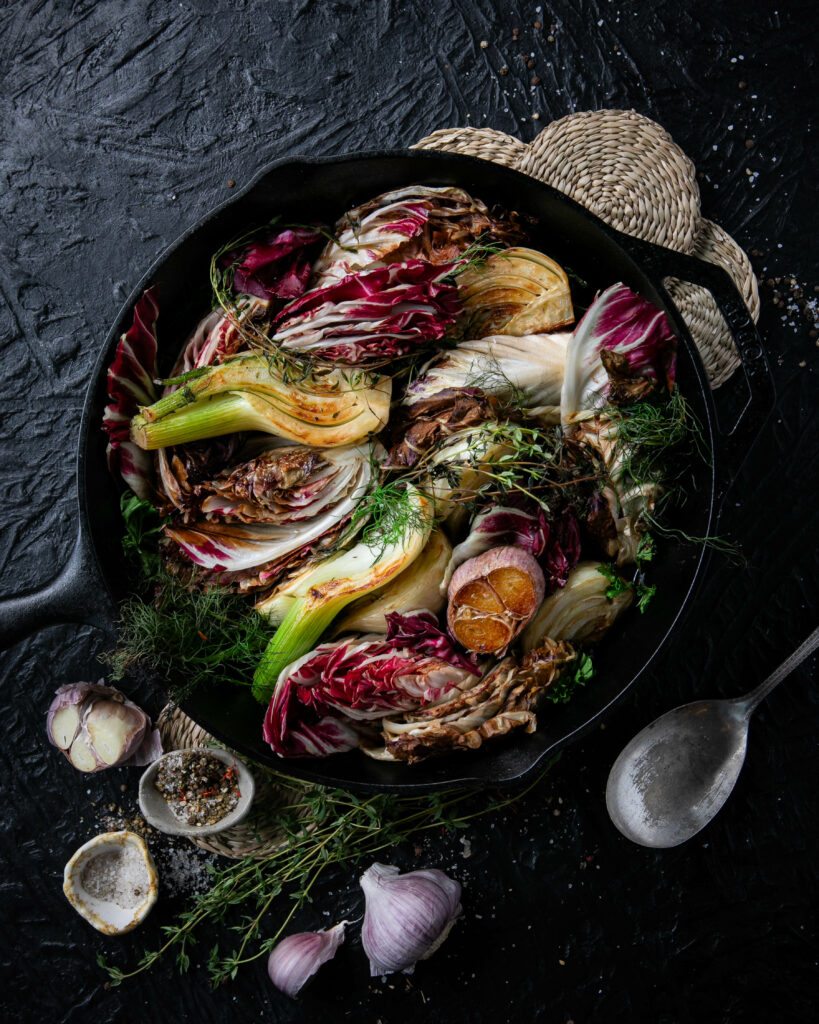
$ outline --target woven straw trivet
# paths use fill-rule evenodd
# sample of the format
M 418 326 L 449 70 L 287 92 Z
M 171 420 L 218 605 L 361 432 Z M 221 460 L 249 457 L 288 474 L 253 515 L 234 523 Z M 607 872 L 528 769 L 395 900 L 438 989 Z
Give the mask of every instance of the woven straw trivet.
M 634 111 L 604 110 L 572 114 L 550 124 L 529 144 L 492 129 L 459 128 L 438 130 L 420 141 L 413 148 L 445 150 L 493 161 L 527 174 L 563 192 L 620 231 L 722 266 L 731 274 L 755 321 L 760 313 L 757 283 L 748 257 L 735 241 L 716 225 L 701 216 L 700 197 L 693 164 L 662 127 Z M 730 332 L 709 291 L 696 285 L 670 278 L 665 282 L 697 345 L 713 388 L 723 384 L 740 363 Z
M 252 766 L 256 788 L 254 802 L 248 817 L 238 825 L 219 833 L 190 841 L 201 848 L 234 859 L 249 857 L 260 858 L 278 849 L 287 840 L 287 833 L 281 828 L 279 818 L 281 810 L 292 801 L 293 793 L 286 788 L 278 786 L 269 779 L 263 771 Z M 180 710 L 169 704 L 160 713 L 157 724 L 165 751 L 186 749 L 197 746 L 223 746 Z

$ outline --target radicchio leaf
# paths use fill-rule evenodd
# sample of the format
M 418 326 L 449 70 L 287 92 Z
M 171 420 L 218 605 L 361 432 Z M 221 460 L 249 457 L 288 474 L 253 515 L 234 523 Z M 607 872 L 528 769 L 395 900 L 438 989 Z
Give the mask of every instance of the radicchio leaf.
M 157 351 L 156 324 L 159 312 L 157 300 L 158 288 L 154 286 L 145 291 L 135 304 L 132 325 L 120 338 L 114 360 L 108 370 L 107 385 L 109 402 L 103 414 L 103 427 L 108 435 L 107 457 L 109 468 L 114 475 L 119 474 L 127 486 L 140 498 L 146 499 L 150 496 L 153 473 L 152 455 L 130 441 L 130 422 L 141 406 L 150 405 L 157 397 L 154 381 L 157 373 Z
M 267 300 L 249 296 L 240 296 L 231 315 L 215 309 L 202 319 L 184 345 L 173 368 L 171 376 L 178 377 L 194 369 L 221 364 L 247 348 L 246 338 L 242 330 L 242 324 L 249 320 L 254 320 L 264 316 L 270 306 Z M 183 385 L 179 383 L 166 386 L 163 394 L 171 393 Z
M 284 757 L 321 756 L 350 749 L 359 744 L 359 733 L 353 723 L 366 730 L 369 723 L 397 712 L 417 709 L 446 698 L 452 690 L 465 685 L 468 678 L 478 676 L 474 666 L 425 654 L 376 634 L 355 639 L 347 638 L 321 645 L 283 670 L 266 714 L 263 735 L 274 751 Z M 432 644 L 452 657 L 451 645 L 436 639 L 427 621 L 423 626 L 427 631 L 419 646 Z
M 555 589 L 564 587 L 570 571 L 578 562 L 581 548 L 579 527 L 577 519 L 571 511 L 566 510 L 553 526 L 541 563 L 544 569 L 548 593 Z
M 620 371 L 627 370 L 632 377 L 646 377 L 669 389 L 673 387 L 676 369 L 676 340 L 665 313 L 622 284 L 615 284 L 599 294 L 578 325 L 568 346 L 565 372 L 561 394 L 561 417 L 564 427 L 571 425 L 580 412 L 606 404 L 609 382 L 600 351 L 609 351 L 625 357 L 625 367 L 619 359 Z
M 284 349 L 318 356 L 324 360 L 357 363 L 402 356 L 432 341 L 440 340 L 454 322 L 460 309 L 457 288 L 447 278 L 453 268 L 448 264 L 437 266 L 418 259 L 406 263 L 360 272 L 327 287 L 312 290 L 287 306 L 277 321 L 275 339 Z
M 278 570 L 291 564 L 289 556 L 295 552 L 304 552 L 350 516 L 371 482 L 375 461 L 369 443 L 320 451 L 306 446 L 278 446 L 274 441 L 266 451 L 247 461 L 235 461 L 209 480 L 200 480 L 192 489 L 180 487 L 174 460 L 161 453 L 159 460 L 162 485 L 186 521 L 167 525 L 165 534 L 177 543 L 191 561 L 208 570 L 230 574 L 266 566 Z
M 233 267 L 233 286 L 235 291 L 265 299 L 291 300 L 303 294 L 310 276 L 311 262 L 309 256 L 309 248 L 322 239 L 322 232 L 316 227 L 281 228 L 261 235 L 246 245 L 223 255 L 220 262 L 224 268 Z
M 334 228 L 335 240 L 329 243 L 314 266 L 315 286 L 321 288 L 379 262 L 399 263 L 419 257 L 433 264 L 449 263 L 455 260 L 477 239 L 517 244 L 526 239 L 515 216 L 489 212 L 483 203 L 459 188 L 414 185 L 383 194 L 344 214 Z
M 387 615 L 387 641 L 422 655 L 439 659 L 473 674 L 478 674 L 474 656 L 464 655 L 457 651 L 451 637 L 440 629 L 437 618 L 432 612 L 421 610 L 402 614 L 395 612 Z

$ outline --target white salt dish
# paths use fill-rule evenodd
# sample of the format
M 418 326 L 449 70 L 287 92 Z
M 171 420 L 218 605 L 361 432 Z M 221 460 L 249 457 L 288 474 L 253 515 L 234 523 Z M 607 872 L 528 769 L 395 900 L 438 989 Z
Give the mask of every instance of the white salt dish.
M 143 838 L 127 830 L 97 835 L 79 848 L 65 866 L 63 891 L 75 910 L 100 932 L 110 935 L 126 933 L 141 923 L 155 904 L 158 891 L 158 880 L 155 864 Z
M 141 777 L 139 785 L 139 804 L 142 815 L 153 827 L 167 834 L 197 837 L 219 833 L 240 823 L 250 811 L 255 792 L 255 783 L 252 775 L 246 765 L 227 750 L 220 748 L 194 747 L 183 750 L 169 751 L 148 767 Z M 234 767 L 237 771 L 240 796 L 236 805 L 226 816 L 211 824 L 194 825 L 180 821 L 173 813 L 166 799 L 153 785 L 159 767 L 165 759 L 178 753 L 202 752 L 214 756 L 228 767 Z

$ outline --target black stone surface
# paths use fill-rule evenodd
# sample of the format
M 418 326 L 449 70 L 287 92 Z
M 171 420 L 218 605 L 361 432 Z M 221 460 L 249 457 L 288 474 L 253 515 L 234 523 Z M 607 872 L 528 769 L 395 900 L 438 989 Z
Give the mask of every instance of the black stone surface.
M 45 742 L 44 713 L 59 682 L 98 677 L 102 636 L 77 626 L 50 629 L 3 654 L 2 832 L 3 966 L 0 1005 L 7 1020 L 77 1022 L 222 1020 L 318 1021 L 768 1022 L 813 1020 L 815 946 L 809 907 L 815 896 L 815 659 L 796 672 L 756 714 L 745 768 L 729 805 L 703 834 L 677 850 L 657 853 L 631 846 L 609 823 L 602 800 L 608 767 L 630 736 L 663 710 L 698 696 L 738 694 L 775 667 L 816 624 L 817 588 L 817 279 L 815 90 L 817 17 L 812 3 L 614 2 L 287 2 L 108 0 L 99 3 L 28 0 L 0 8 L 0 224 L 0 344 L 2 348 L 2 593 L 11 594 L 45 582 L 64 561 L 73 541 L 73 456 L 87 373 L 122 300 L 156 254 L 196 218 L 276 156 L 408 145 L 435 128 L 467 124 L 499 128 L 528 141 L 548 121 L 577 110 L 630 106 L 664 124 L 699 167 L 704 213 L 726 228 L 752 255 L 764 298 L 761 325 L 777 381 L 777 410 L 737 479 L 724 526 L 749 555 L 747 569 L 714 562 L 695 611 L 653 671 L 599 733 L 566 752 L 549 780 L 511 813 L 395 853 L 401 866 L 438 865 L 463 881 L 465 914 L 445 946 L 410 979 L 370 980 L 357 937 L 300 1004 L 273 992 L 260 960 L 214 993 L 197 965 L 181 980 L 169 964 L 109 991 L 94 958 L 99 950 L 124 966 L 154 946 L 181 901 L 166 882 L 156 911 L 138 932 L 104 940 L 71 910 L 61 893 L 62 866 L 76 847 L 101 829 L 106 805 L 134 808 L 137 773 L 123 770 L 82 778 Z M 355 873 L 340 872 L 324 882 L 293 926 L 304 930 L 359 912 Z M 156 851 L 168 879 L 177 853 L 159 843 Z M 134 691 L 155 712 L 162 695 Z

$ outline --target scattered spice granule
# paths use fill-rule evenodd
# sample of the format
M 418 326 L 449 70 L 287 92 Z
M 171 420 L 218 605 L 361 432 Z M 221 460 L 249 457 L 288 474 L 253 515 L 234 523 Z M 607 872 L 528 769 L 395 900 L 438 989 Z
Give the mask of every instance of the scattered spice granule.
M 480 43 L 480 48 L 483 49 L 487 49 L 489 45 L 488 41 L 486 40 L 481 40 Z
M 227 183 L 227 188 L 231 188 L 235 187 L 236 183 L 237 182 L 233 179 L 229 179 Z
M 504 65 L 499 69 L 499 75 L 504 75 L 508 74 L 509 70 L 508 66 Z

